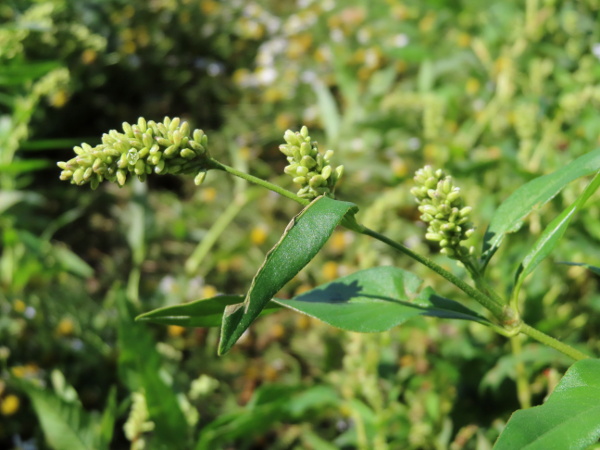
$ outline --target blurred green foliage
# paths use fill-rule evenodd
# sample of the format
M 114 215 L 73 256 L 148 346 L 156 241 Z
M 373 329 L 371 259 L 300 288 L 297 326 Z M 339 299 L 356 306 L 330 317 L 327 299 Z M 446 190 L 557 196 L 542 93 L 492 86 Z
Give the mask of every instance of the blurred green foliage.
M 164 115 L 180 115 L 209 134 L 211 151 L 234 166 L 285 185 L 285 160 L 276 149 L 286 128 L 310 127 L 346 168 L 337 196 L 361 205 L 361 222 L 424 253 L 428 248 L 407 181 L 425 162 L 450 171 L 463 189 L 478 229 L 470 242 L 479 247 L 493 209 L 521 183 L 554 170 L 598 145 L 600 93 L 600 1 L 581 1 L 342 1 L 91 0 L 10 0 L 0 5 L 0 230 L 0 448 L 75 448 L 50 430 L 63 426 L 94 448 L 146 447 L 151 448 L 398 448 L 433 449 L 490 448 L 512 411 L 519 407 L 514 388 L 515 364 L 504 339 L 475 324 L 425 320 L 381 334 L 347 334 L 283 311 L 260 320 L 226 358 L 215 357 L 216 330 L 151 327 L 131 322 L 139 312 L 225 292 L 243 294 L 263 258 L 298 208 L 290 202 L 251 190 L 243 183 L 212 177 L 198 190 L 191 181 L 170 177 L 120 189 L 107 185 L 93 192 L 60 184 L 53 161 L 69 159 L 72 146 L 139 116 L 160 120 Z M 544 262 L 522 290 L 528 301 L 524 319 L 546 332 L 596 352 L 600 351 L 598 278 L 580 266 L 555 265 L 559 260 L 600 265 L 600 202 L 588 201 L 551 259 Z M 279 294 L 288 296 L 363 268 L 394 263 L 412 271 L 449 298 L 458 295 L 413 263 L 351 233 L 337 230 L 323 252 Z M 488 273 L 500 290 L 509 288 L 524 245 L 583 190 L 584 182 L 575 182 L 543 209 L 532 213 L 523 232 L 510 236 L 511 246 L 501 249 Z M 534 399 L 541 403 L 570 362 L 555 352 L 525 342 L 523 356 Z M 460 274 L 462 269 L 439 255 L 434 260 Z

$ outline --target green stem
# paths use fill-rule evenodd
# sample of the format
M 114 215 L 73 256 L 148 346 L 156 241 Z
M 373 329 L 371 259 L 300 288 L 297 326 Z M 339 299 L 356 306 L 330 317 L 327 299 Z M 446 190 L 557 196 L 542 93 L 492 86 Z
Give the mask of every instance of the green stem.
M 529 383 L 528 381 L 524 363 L 522 359 L 522 352 L 521 337 L 517 335 L 510 338 L 512 352 L 515 358 L 516 364 L 516 375 L 517 395 L 521 408 L 525 409 L 531 407 L 531 393 Z
M 139 296 L 139 288 L 141 277 L 141 269 L 139 265 L 135 265 L 131 270 L 128 277 L 126 291 L 128 299 L 134 303 L 138 305 L 140 301 Z
M 500 297 L 479 272 L 473 278 L 476 286 L 479 290 L 493 299 L 499 304 L 503 305 L 506 303 L 502 297 Z M 518 312 L 518 310 L 511 308 L 513 311 Z
M 297 195 L 287 190 L 269 182 L 246 173 L 221 163 L 211 158 L 210 163 L 210 169 L 221 170 L 270 190 L 290 199 L 295 201 L 303 206 L 307 206 L 310 202 L 309 200 L 298 197 Z
M 591 357 L 575 349 L 569 345 L 559 341 L 556 339 L 524 323 L 520 324 L 520 332 L 546 345 L 551 347 L 576 360 L 587 359 Z
M 474 288 L 462 280 L 427 258 L 394 241 L 383 235 L 365 227 L 362 234 L 370 236 L 384 243 L 414 259 L 424 265 L 449 281 L 494 314 L 494 315 L 502 323 L 510 322 L 510 314 L 509 310 L 505 310 L 503 306 L 493 299 Z
M 473 257 L 469 255 L 469 256 L 465 258 L 460 260 L 465 266 L 471 275 L 477 289 L 501 305 L 505 305 L 506 303 L 502 297 L 496 293 L 486 280 L 479 265 Z
M 196 273 L 201 263 L 225 229 L 248 202 L 248 196 L 243 193 L 235 198 L 213 224 L 189 258 L 185 261 L 185 268 L 186 274 L 190 276 Z
M 589 358 L 589 356 L 526 324 L 519 321 L 514 309 L 504 306 L 502 298 L 492 290 L 482 277 L 476 277 L 477 290 L 462 280 L 427 258 L 394 241 L 383 235 L 358 224 L 353 217 L 351 221 L 342 223 L 349 228 L 378 240 L 407 255 L 435 272 L 453 284 L 490 311 L 500 322 L 504 328 L 497 328 L 498 332 L 508 337 L 513 336 L 516 330 L 509 327 L 515 327 L 520 332 L 577 360 Z M 304 206 L 308 205 L 311 201 L 299 197 L 293 193 L 281 187 L 259 178 L 253 176 L 211 159 L 209 165 L 211 169 L 221 170 L 275 192 Z M 485 293 L 478 290 L 482 289 Z

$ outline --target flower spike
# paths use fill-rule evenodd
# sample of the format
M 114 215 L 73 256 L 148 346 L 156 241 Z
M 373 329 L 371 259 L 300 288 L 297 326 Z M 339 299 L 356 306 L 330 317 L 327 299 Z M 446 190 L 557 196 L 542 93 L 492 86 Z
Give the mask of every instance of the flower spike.
M 416 186 L 412 188 L 411 192 L 419 205 L 418 209 L 421 213 L 421 219 L 429 225 L 425 236 L 428 240 L 438 242 L 441 248 L 440 252 L 454 259 L 464 261 L 474 252 L 474 247 L 468 248 L 460 244 L 474 233 L 474 229 L 469 219 L 472 208 L 464 205 L 462 195 L 459 188 L 455 186 L 451 177 L 445 175 L 441 169 L 435 170 L 430 166 L 426 166 L 416 172 L 414 179 Z
M 122 124 L 123 132 L 112 130 L 102 136 L 102 143 L 94 147 L 84 143 L 74 148 L 76 156 L 69 161 L 56 163 L 62 169 L 60 180 L 69 180 L 73 184 L 81 185 L 89 183 L 93 190 L 104 180 L 115 182 L 121 186 L 125 184 L 128 175 L 134 174 L 143 182 L 150 173 L 163 174 L 196 174 L 195 183 L 201 184 L 207 171 L 210 167 L 210 156 L 206 148 L 208 139 L 202 130 L 191 131 L 188 123 L 177 118 L 165 117 L 162 122 L 147 121 L 141 116 L 137 123 L 132 125 L 126 122 Z
M 292 177 L 294 182 L 302 186 L 296 194 L 302 198 L 312 199 L 322 195 L 333 197 L 335 186 L 343 172 L 343 166 L 332 167 L 330 161 L 334 153 L 333 150 L 328 150 L 322 155 L 318 150 L 317 143 L 311 141 L 307 127 L 303 126 L 300 132 L 286 131 L 284 135 L 285 144 L 279 146 L 280 151 L 286 156 L 289 164 L 285 167 L 284 172 Z

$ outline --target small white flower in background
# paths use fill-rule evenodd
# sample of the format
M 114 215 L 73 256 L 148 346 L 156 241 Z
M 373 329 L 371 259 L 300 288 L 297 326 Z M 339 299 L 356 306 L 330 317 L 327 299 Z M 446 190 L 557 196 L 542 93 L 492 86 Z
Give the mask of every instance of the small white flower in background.
M 344 41 L 344 35 L 341 29 L 335 28 L 336 29 L 332 29 L 330 33 L 330 37 L 333 42 L 340 43 Z
M 308 84 L 312 84 L 317 81 L 318 78 L 316 73 L 314 71 L 308 70 L 307 71 L 303 71 L 300 77 L 301 81 Z
M 421 147 L 421 143 L 420 139 L 416 137 L 413 137 L 408 139 L 407 144 L 409 150 L 415 151 L 419 149 Z
M 371 40 L 372 36 L 371 30 L 367 28 L 362 28 L 358 31 L 357 35 L 357 39 L 359 43 L 364 45 L 366 44 Z
M 216 390 L 219 386 L 219 381 L 205 374 L 201 374 L 196 380 L 192 381 L 190 388 L 189 396 L 191 400 L 196 400 L 202 397 L 210 394 Z
M 592 45 L 592 52 L 594 56 L 600 60 L 600 43 L 596 43 Z
M 274 68 L 270 67 L 265 67 L 260 70 L 257 74 L 257 81 L 262 85 L 270 85 L 276 80 L 277 76 L 277 72 Z
M 398 48 L 402 48 L 407 46 L 410 42 L 409 38 L 406 34 L 402 33 L 395 36 L 394 35 L 393 42 L 394 46 Z

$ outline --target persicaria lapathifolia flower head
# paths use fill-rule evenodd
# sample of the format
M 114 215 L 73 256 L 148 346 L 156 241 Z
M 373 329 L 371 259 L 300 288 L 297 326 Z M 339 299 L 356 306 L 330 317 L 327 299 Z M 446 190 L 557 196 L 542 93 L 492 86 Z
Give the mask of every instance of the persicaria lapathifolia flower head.
M 82 185 L 90 182 L 92 189 L 96 189 L 101 181 L 106 180 L 124 185 L 129 174 L 134 174 L 143 182 L 150 173 L 163 174 L 195 174 L 195 184 L 201 184 L 209 168 L 210 156 L 207 150 L 207 137 L 202 130 L 197 129 L 192 132 L 188 123 L 177 118 L 165 117 L 163 121 L 158 123 L 140 118 L 136 124 L 123 123 L 123 133 L 113 130 L 102 136 L 102 143 L 94 147 L 84 143 L 74 148 L 77 156 L 66 162 L 56 163 L 62 170 L 60 180 L 70 180 L 72 184 Z
M 434 170 L 428 165 L 416 172 L 414 180 L 417 185 L 410 190 L 419 205 L 418 209 L 421 213 L 421 219 L 429 224 L 426 235 L 426 239 L 438 242 L 441 248 L 441 253 L 455 259 L 461 260 L 466 258 L 474 251 L 473 247 L 468 248 L 460 244 L 474 233 L 474 229 L 469 219 L 472 208 L 465 205 L 459 188 L 455 186 L 451 177 L 445 175 L 441 169 Z
M 280 151 L 286 156 L 289 164 L 284 169 L 285 173 L 293 177 L 293 181 L 301 186 L 297 194 L 301 198 L 313 199 L 321 195 L 333 196 L 336 183 L 343 173 L 343 166 L 334 167 L 329 163 L 335 151 L 329 149 L 322 155 L 318 150 L 317 143 L 311 141 L 307 127 L 303 126 L 300 132 L 286 131 L 284 135 L 285 144 L 279 146 Z

